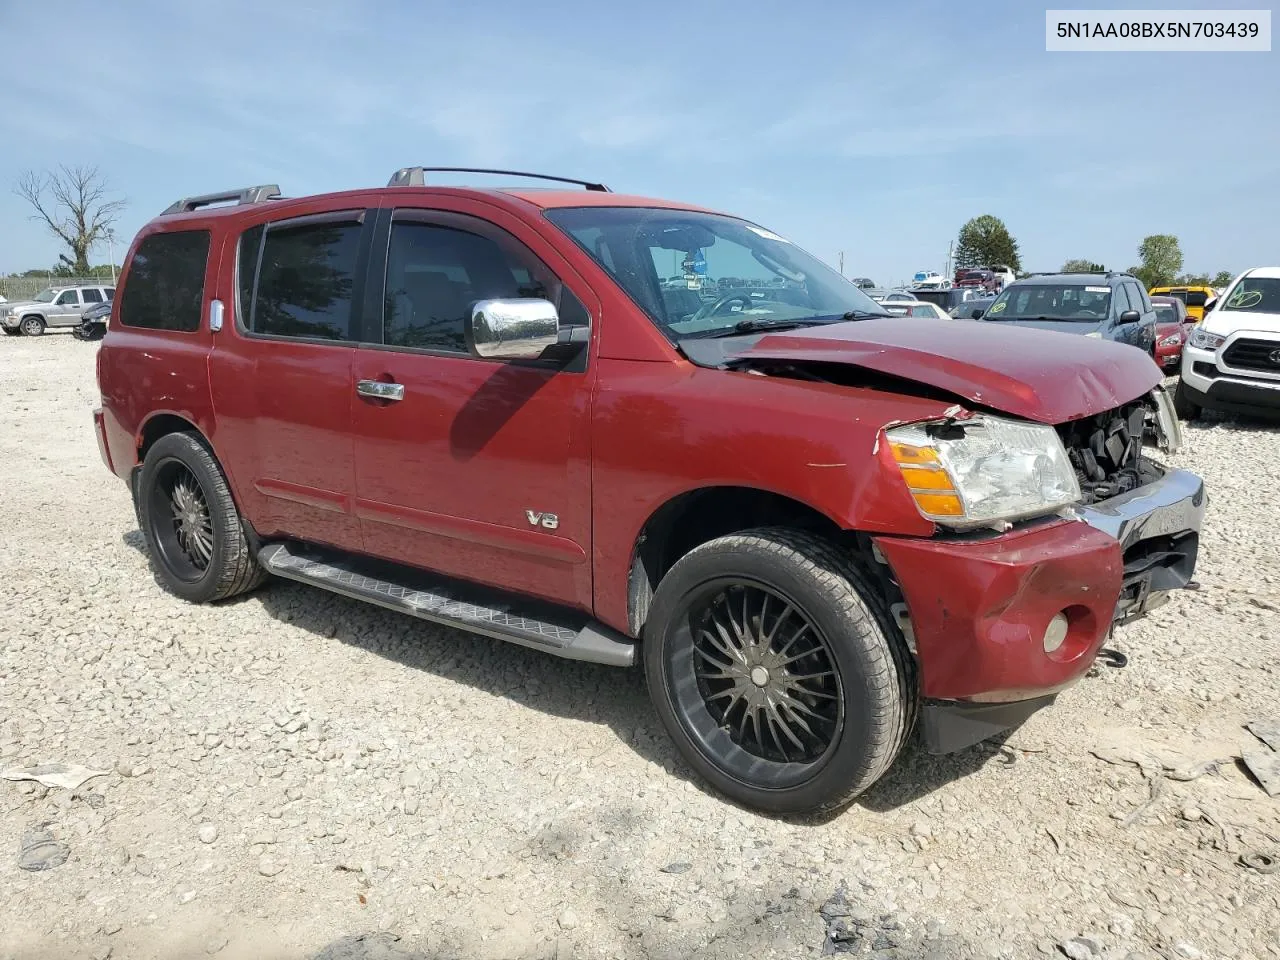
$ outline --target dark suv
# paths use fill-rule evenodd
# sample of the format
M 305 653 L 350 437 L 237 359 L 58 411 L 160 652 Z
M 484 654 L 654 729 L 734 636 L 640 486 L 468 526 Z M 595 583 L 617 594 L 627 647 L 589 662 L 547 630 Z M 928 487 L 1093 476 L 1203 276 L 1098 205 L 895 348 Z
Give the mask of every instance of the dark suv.
M 941 320 L 891 318 L 852 283 L 763 226 L 680 204 L 587 189 L 483 189 L 426 185 L 429 169 L 401 170 L 388 187 L 285 200 L 267 186 L 177 201 L 134 239 L 97 365 L 102 402 L 94 421 L 106 465 L 129 484 L 154 567 L 169 590 L 193 602 L 222 601 L 276 575 L 555 655 L 623 667 L 642 660 L 656 711 L 690 765 L 738 801 L 775 812 L 838 808 L 883 775 L 915 728 L 934 751 L 956 750 L 1016 724 L 1085 674 L 1114 626 L 1142 616 L 1192 575 L 1205 496 L 1200 479 L 1143 456 L 1144 439 L 1175 447 L 1179 431 L 1158 370 L 1140 353 L 1113 344 Z
M 1139 348 L 1154 358 L 1155 354 L 1157 316 L 1149 296 L 1138 280 L 1127 274 L 1054 274 L 1035 274 L 1011 284 L 981 314 L 975 313 L 974 318 L 1010 327 L 1036 328 L 1076 334 L 1128 344 Z

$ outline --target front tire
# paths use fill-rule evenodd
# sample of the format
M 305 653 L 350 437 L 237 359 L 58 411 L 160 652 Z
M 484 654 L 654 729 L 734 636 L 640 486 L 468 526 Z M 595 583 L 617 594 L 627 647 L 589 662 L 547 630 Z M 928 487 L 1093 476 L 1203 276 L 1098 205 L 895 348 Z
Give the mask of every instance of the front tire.
M 720 538 L 695 548 L 672 567 L 655 592 L 644 635 L 645 671 L 655 708 L 684 758 L 716 788 L 746 806 L 775 813 L 807 813 L 840 809 L 880 778 L 898 756 L 914 723 L 917 699 L 913 660 L 881 599 L 840 548 L 820 537 L 798 530 L 766 528 Z
M 1184 382 L 1180 379 L 1174 394 L 1174 409 L 1180 420 L 1191 421 L 1198 419 L 1202 412 L 1202 407 L 1194 402 L 1190 397 Z
M 41 335 L 45 332 L 46 326 L 45 321 L 40 316 L 30 316 L 22 318 L 19 329 L 23 334 L 29 336 L 37 336 Z
M 8 327 L 0 327 L 4 332 L 4 334 L 11 336 L 18 336 L 22 334 L 20 327 L 16 327 L 12 328 Z
M 157 440 L 146 455 L 137 487 L 137 509 L 150 554 L 164 586 L 175 594 L 191 602 L 201 603 L 225 599 L 257 587 L 266 577 L 258 566 L 222 470 L 205 444 L 192 433 L 172 433 Z

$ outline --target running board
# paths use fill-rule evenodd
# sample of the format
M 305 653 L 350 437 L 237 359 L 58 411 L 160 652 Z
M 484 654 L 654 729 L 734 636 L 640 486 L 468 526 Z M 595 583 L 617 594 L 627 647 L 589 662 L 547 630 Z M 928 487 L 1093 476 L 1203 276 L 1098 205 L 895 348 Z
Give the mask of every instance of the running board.
M 633 666 L 636 658 L 635 642 L 584 616 L 575 624 L 572 613 L 562 613 L 549 605 L 514 598 L 497 601 L 495 592 L 482 594 L 472 585 L 454 583 L 417 570 L 283 543 L 272 543 L 259 550 L 258 562 L 270 573 L 440 624 L 515 643 L 566 658 L 617 666 Z

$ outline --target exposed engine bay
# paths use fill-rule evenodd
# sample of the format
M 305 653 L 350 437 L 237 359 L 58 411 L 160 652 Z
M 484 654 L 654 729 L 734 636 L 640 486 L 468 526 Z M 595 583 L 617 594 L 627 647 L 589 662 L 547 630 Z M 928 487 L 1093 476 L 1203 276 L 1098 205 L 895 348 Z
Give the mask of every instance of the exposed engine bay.
M 1158 479 L 1162 474 L 1162 469 L 1142 455 L 1144 440 L 1149 430 L 1150 406 L 1142 399 L 1102 413 L 1058 425 L 1057 430 L 1076 474 L 1084 504 L 1090 504 L 1122 494 Z

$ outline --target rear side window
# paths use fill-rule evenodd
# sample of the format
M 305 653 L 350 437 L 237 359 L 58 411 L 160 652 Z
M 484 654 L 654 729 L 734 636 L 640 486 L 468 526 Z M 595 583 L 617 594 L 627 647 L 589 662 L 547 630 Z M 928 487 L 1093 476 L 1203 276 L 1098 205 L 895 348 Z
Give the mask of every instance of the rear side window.
M 89 288 L 84 288 L 81 293 L 84 303 L 100 303 L 104 301 L 101 294 L 97 289 Z
M 267 226 L 259 254 L 256 241 L 262 228 L 251 230 L 242 237 L 240 255 L 241 318 L 250 332 L 278 336 L 316 338 L 349 341 L 356 338 L 352 325 L 352 308 L 357 256 L 362 227 L 354 218 L 351 222 L 289 223 Z
M 1186 295 L 1186 302 L 1187 306 L 1196 307 L 1203 307 L 1208 299 L 1208 295 L 1200 291 L 1188 291 Z
M 125 326 L 152 329 L 192 332 L 199 328 L 205 274 L 211 237 L 207 231 L 182 231 L 153 234 L 142 241 L 132 259 L 120 309 L 120 322 Z

